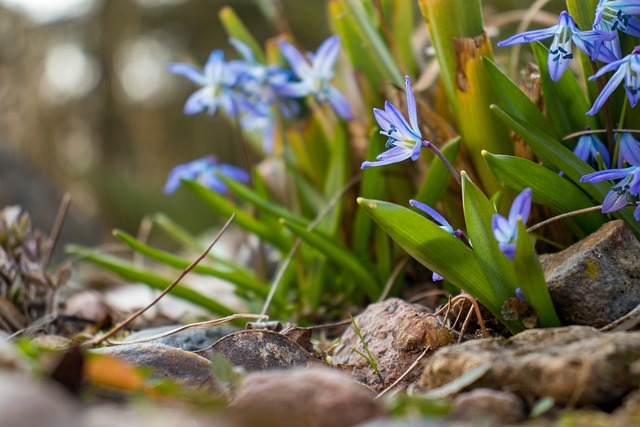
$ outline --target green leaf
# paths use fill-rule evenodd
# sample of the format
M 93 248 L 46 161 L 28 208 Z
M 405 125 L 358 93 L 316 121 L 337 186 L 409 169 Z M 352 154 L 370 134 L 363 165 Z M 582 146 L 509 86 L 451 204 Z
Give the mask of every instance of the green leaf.
M 274 229 L 266 224 L 254 218 L 249 214 L 241 210 L 223 196 L 213 191 L 202 184 L 194 180 L 183 180 L 182 185 L 184 186 L 211 209 L 223 217 L 228 217 L 235 212 L 236 215 L 234 223 L 255 234 L 262 239 L 271 243 L 280 250 L 284 252 L 288 251 L 291 244 L 290 240 L 280 232 L 280 230 Z
M 174 280 L 165 278 L 139 269 L 132 263 L 113 256 L 109 255 L 90 249 L 74 245 L 66 246 L 66 252 L 73 255 L 77 255 L 90 262 L 112 272 L 129 281 L 140 282 L 159 290 L 165 290 Z M 221 316 L 228 316 L 236 313 L 234 310 L 183 285 L 178 284 L 171 290 L 170 294 L 195 304 Z
M 470 179 L 464 171 L 462 173 L 463 201 L 464 213 L 468 236 L 478 260 L 482 266 L 487 282 L 491 283 L 492 290 L 500 305 L 516 291 L 515 271 L 511 262 L 500 250 L 498 244 L 493 234 L 492 225 L 492 217 L 496 212 L 490 201 Z
M 417 213 L 404 207 L 388 202 L 359 198 L 358 202 L 372 217 L 377 224 L 411 256 L 429 269 L 438 273 L 456 287 L 467 292 L 475 298 L 498 318 L 502 319 L 501 308 L 506 296 L 495 292 L 494 283 L 490 282 L 484 272 L 483 267 L 476 253 L 460 240 L 441 228 L 436 224 Z M 514 322 L 502 321 L 514 333 L 523 329 L 522 325 Z
M 570 72 L 565 72 L 561 78 L 555 82 L 551 79 L 548 70 L 548 60 L 549 50 L 539 42 L 532 43 L 532 48 L 537 60 L 540 71 L 540 76 L 548 118 L 558 135 L 564 136 L 574 132 L 584 130 L 586 125 L 594 129 L 599 127 L 594 116 L 589 116 L 585 114 L 590 108 L 583 91 L 577 81 L 575 75 Z
M 228 36 L 236 38 L 247 45 L 252 52 L 256 61 L 266 65 L 266 58 L 262 49 L 238 16 L 230 6 L 224 6 L 219 13 L 219 18 Z
M 379 296 L 380 288 L 375 278 L 371 273 L 371 269 L 366 267 L 345 247 L 336 242 L 334 239 L 318 231 L 310 231 L 292 222 L 282 219 L 280 222 L 309 245 L 323 254 L 330 260 L 351 274 L 359 287 L 373 300 Z
M 251 291 L 261 297 L 266 297 L 269 291 L 268 285 L 264 284 L 245 273 L 240 271 L 225 271 L 201 264 L 197 264 L 192 270 L 195 273 L 208 275 L 220 278 L 234 284 L 240 288 L 246 290 Z M 150 258 L 175 268 L 182 270 L 186 269 L 191 263 L 191 261 L 186 260 L 161 250 L 152 247 L 143 243 L 132 236 L 120 230 L 114 230 L 113 235 L 135 251 L 140 253 Z M 284 301 L 273 301 L 277 304 L 283 305 Z
M 516 156 L 496 155 L 484 151 L 483 154 L 491 171 L 502 186 L 515 193 L 519 193 L 526 188 L 531 188 L 533 192 L 533 202 L 550 207 L 557 214 L 566 213 L 593 206 L 592 200 L 578 187 L 573 183 L 563 178 L 556 173 L 536 163 Z M 592 212 L 575 217 L 565 219 L 580 238 L 595 231 L 605 223 L 605 218 L 599 212 Z
M 482 59 L 486 71 L 494 87 L 497 98 L 497 104 L 512 115 L 521 119 L 525 120 L 533 126 L 542 129 L 555 130 L 549 128 L 549 123 L 540 110 L 518 86 L 492 62 L 489 58 L 483 57 Z M 559 136 L 554 133 L 553 136 Z
M 516 245 L 516 251 L 514 259 L 514 263 L 518 285 L 521 289 L 527 303 L 534 308 L 537 314 L 539 324 L 543 327 L 557 327 L 561 325 L 550 296 L 547 284 L 545 280 L 543 271 L 534 248 L 534 242 L 527 232 L 527 228 L 520 218 L 518 221 L 518 237 Z
M 345 133 L 340 126 L 336 126 L 333 133 L 329 164 L 327 172 L 325 176 L 324 191 L 326 202 L 332 201 L 335 196 L 339 198 L 321 220 L 316 228 L 330 235 L 335 235 L 339 230 L 343 216 L 344 196 L 340 195 L 343 191 L 348 179 L 350 146 Z
M 439 159 L 434 157 L 427 173 L 415 197 L 415 199 L 430 206 L 434 206 L 446 190 L 447 186 L 453 177 L 451 173 L 444 163 Z M 460 135 L 445 143 L 441 150 L 444 156 L 453 164 L 454 164 L 460 149 L 461 141 Z
M 290 221 L 294 222 L 306 227 L 309 221 L 306 219 L 292 212 L 280 204 L 269 200 L 260 195 L 247 186 L 239 182 L 221 174 L 216 174 L 225 184 L 231 193 L 233 193 L 237 198 L 253 205 L 260 210 L 266 212 L 271 215 L 278 218 L 285 218 Z
M 538 157 L 546 159 L 563 172 L 570 179 L 601 204 L 610 189 L 610 184 L 604 182 L 579 184 L 580 178 L 585 175 L 595 171 L 589 165 L 581 160 L 555 139 L 539 129 L 533 128 L 528 124 L 504 111 L 499 107 L 495 105 L 491 107 L 499 117 L 526 141 Z M 636 235 L 640 237 L 640 224 L 633 216 L 633 207 L 628 207 L 612 214 L 616 217 L 623 219 Z
M 373 26 L 369 17 L 360 0 L 342 0 L 346 9 L 350 15 L 352 15 L 357 25 L 357 29 L 360 33 L 361 39 L 369 45 L 377 57 L 376 62 L 380 69 L 384 78 L 391 81 L 400 86 L 404 86 L 404 81 L 402 73 L 398 68 L 395 60 L 389 51 L 382 38 Z

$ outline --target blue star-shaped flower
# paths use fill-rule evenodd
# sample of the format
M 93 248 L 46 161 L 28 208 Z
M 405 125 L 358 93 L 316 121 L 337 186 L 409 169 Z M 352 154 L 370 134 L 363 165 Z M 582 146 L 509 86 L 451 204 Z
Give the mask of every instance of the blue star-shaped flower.
M 640 37 L 640 20 L 631 15 L 640 13 L 640 2 L 636 1 L 600 0 L 596 8 L 593 28 L 615 34 L 615 38 L 609 41 L 596 41 L 594 45 L 594 53 L 596 56 L 603 45 L 613 52 L 617 59 L 621 58 L 620 42 L 617 36 L 618 31 L 628 34 L 634 37 Z
M 392 104 L 386 100 L 384 110 L 374 108 L 374 116 L 381 128 L 380 133 L 388 137 L 386 146 L 391 148 L 377 156 L 377 161 L 372 162 L 368 161 L 363 162 L 361 168 L 386 165 L 399 162 L 410 158 L 414 161 L 419 157 L 423 142 L 422 136 L 418 126 L 417 119 L 416 102 L 413 94 L 409 77 L 407 75 L 406 80 L 406 91 L 407 105 L 409 116 L 409 123 L 405 118 L 401 112 Z
M 620 132 L 620 140 L 618 150 L 618 155 L 616 164 L 617 168 L 623 168 L 629 165 L 640 165 L 640 142 L 636 140 L 630 132 Z
M 554 37 L 550 47 L 548 65 L 550 75 L 553 81 L 558 81 L 568 67 L 569 61 L 573 58 L 572 47 L 572 42 L 581 50 L 590 56 L 594 55 L 594 42 L 599 41 L 610 41 L 617 35 L 598 30 L 581 31 L 574 20 L 565 10 L 560 15 L 557 24 L 551 27 L 544 29 L 529 31 L 516 35 L 498 43 L 498 47 L 541 40 L 551 37 Z M 617 59 L 609 49 L 603 46 L 599 50 L 595 59 L 608 63 Z
M 309 61 L 292 45 L 284 40 L 280 44 L 281 52 L 290 65 L 299 80 L 295 82 L 288 82 L 279 86 L 277 90 L 280 95 L 290 97 L 304 97 L 312 94 L 318 102 L 328 102 L 336 113 L 341 117 L 350 121 L 353 117 L 352 111 L 347 99 L 339 90 L 328 82 L 334 77 L 333 68 L 337 60 L 340 49 L 340 40 L 338 36 L 332 36 L 322 43 L 315 54 L 308 53 Z
M 573 151 L 575 155 L 596 169 L 597 165 L 597 156 L 599 153 L 604 164 L 608 169 L 611 165 L 611 160 L 609 152 L 606 146 L 596 137 L 593 134 L 583 135 L 579 138 L 576 146 Z
M 636 163 L 631 166 L 626 168 L 610 169 L 591 173 L 583 176 L 579 182 L 589 182 L 596 183 L 608 180 L 621 180 L 611 188 L 603 201 L 602 208 L 602 213 L 609 213 L 617 211 L 623 208 L 629 203 L 637 204 L 638 200 L 638 194 L 640 190 L 640 163 Z M 640 220 L 640 206 L 637 206 L 634 212 L 634 216 L 636 220 Z
M 223 194 L 226 192 L 226 186 L 222 180 L 218 177 L 217 173 L 225 176 L 237 181 L 245 183 L 249 183 L 249 175 L 245 170 L 233 165 L 219 163 L 216 156 L 209 156 L 176 166 L 170 173 L 163 190 L 165 194 L 173 193 L 180 185 L 182 180 L 197 180 L 207 187 L 218 193 Z
M 528 188 L 520 193 L 514 200 L 507 218 L 499 214 L 494 214 L 492 218 L 492 228 L 494 236 L 498 242 L 500 250 L 512 261 L 515 255 L 518 230 L 518 220 L 520 217 L 525 224 L 527 221 L 530 213 L 532 198 L 532 190 Z
M 638 73 L 640 72 L 640 46 L 636 46 L 630 54 L 619 60 L 610 63 L 604 66 L 594 75 L 588 78 L 592 80 L 596 79 L 610 71 L 617 70 L 609 80 L 596 99 L 592 107 L 586 114 L 591 115 L 596 114 L 614 90 L 624 81 L 624 88 L 631 107 L 635 107 L 639 99 L 640 81 Z
M 193 93 L 187 100 L 184 107 L 184 114 L 191 115 L 206 111 L 210 115 L 215 115 L 220 105 L 230 116 L 235 116 L 237 112 L 237 106 L 234 98 L 233 87 L 237 78 L 237 70 L 224 61 L 224 53 L 220 50 L 214 50 L 210 55 L 202 71 L 189 64 L 181 63 L 174 63 L 167 65 L 167 69 L 172 72 L 182 76 L 203 87 Z

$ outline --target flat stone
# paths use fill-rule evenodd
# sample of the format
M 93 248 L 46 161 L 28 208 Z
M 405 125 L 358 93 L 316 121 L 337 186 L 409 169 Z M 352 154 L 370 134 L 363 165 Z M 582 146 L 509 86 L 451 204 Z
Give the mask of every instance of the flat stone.
M 217 394 L 218 390 L 212 371 L 212 366 L 210 361 L 196 354 L 163 344 L 149 343 L 121 345 L 90 350 L 96 353 L 111 355 L 134 367 L 150 368 L 152 372 L 148 379 L 153 380 L 169 380 L 190 389 L 205 389 Z
M 432 337 L 443 331 L 436 319 L 421 311 L 420 306 L 410 304 L 402 300 L 393 298 L 379 303 L 372 304 L 363 312 L 354 319 L 372 355 L 385 379 L 384 385 L 379 379 L 377 374 L 367 361 L 360 355 L 353 351 L 353 347 L 362 353 L 367 354 L 352 324 L 343 334 L 340 343 L 336 348 L 332 358 L 335 364 L 347 365 L 352 368 L 352 376 L 375 390 L 380 391 L 400 377 L 418 357 L 427 345 L 427 338 Z M 420 371 L 415 369 L 415 373 L 408 375 L 406 379 L 407 383 L 417 380 Z
M 369 389 L 354 381 L 338 369 L 326 368 L 298 368 L 287 370 L 256 372 L 247 375 L 238 386 L 236 394 L 230 405 L 230 415 L 237 421 L 239 426 L 246 427 L 304 426 L 309 427 L 349 427 L 361 422 L 386 415 L 382 402 L 375 400 L 375 396 Z
M 597 231 L 559 253 L 542 255 L 540 259 L 552 299 L 562 323 L 568 325 L 575 324 L 602 327 L 625 315 L 640 304 L 640 242 L 626 226 L 622 220 L 607 222 Z
M 469 388 L 482 387 L 512 392 L 530 403 L 542 397 L 553 397 L 558 405 L 601 406 L 611 405 L 637 386 L 640 376 L 637 367 L 640 356 L 640 332 L 626 332 L 604 333 L 590 327 L 572 326 L 570 327 L 527 330 L 509 339 L 482 339 L 442 348 L 426 361 L 417 389 L 426 390 L 442 386 L 456 379 L 472 368 L 486 364 L 490 366 L 489 371 Z

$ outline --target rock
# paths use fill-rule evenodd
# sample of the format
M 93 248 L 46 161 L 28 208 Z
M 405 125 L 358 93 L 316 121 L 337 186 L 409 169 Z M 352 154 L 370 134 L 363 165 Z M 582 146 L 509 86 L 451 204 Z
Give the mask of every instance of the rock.
M 403 374 L 417 358 L 426 346 L 426 337 L 441 327 L 436 319 L 420 311 L 420 307 L 410 304 L 398 299 L 389 299 L 383 302 L 372 304 L 362 313 L 354 319 L 368 347 L 385 379 L 385 384 L 381 383 L 376 373 L 370 365 L 363 357 L 352 350 L 354 348 L 365 354 L 367 354 L 352 324 L 343 334 L 340 343 L 333 355 L 334 364 L 349 365 L 353 367 L 352 374 L 356 379 L 378 391 L 382 390 L 387 385 L 392 383 Z M 407 377 L 406 382 L 415 381 L 419 375 L 419 369 Z
M 602 327 L 623 316 L 640 304 L 640 243 L 621 219 L 607 223 L 594 233 L 559 253 L 541 256 L 540 260 L 554 305 L 563 324 L 575 324 Z
M 190 411 L 154 404 L 149 401 L 144 404 L 134 405 L 126 407 L 121 405 L 103 404 L 89 407 L 83 415 L 83 427 L 173 427 L 178 426 L 201 427 L 232 427 L 229 423 L 219 420 L 210 414 L 206 417 L 202 414 L 196 414 Z
M 151 368 L 152 372 L 149 378 L 151 380 L 169 380 L 190 389 L 205 389 L 217 394 L 218 390 L 212 371 L 212 367 L 210 361 L 196 354 L 162 344 L 148 343 L 141 343 L 108 347 L 91 350 L 93 352 L 110 355 L 118 358 L 131 366 L 138 367 Z
M 327 368 L 301 368 L 286 370 L 250 373 L 239 384 L 235 397 L 230 404 L 230 414 L 243 427 L 274 427 L 278 426 L 315 427 L 346 427 L 387 414 L 381 402 L 374 399 L 374 395 L 370 390 L 354 381 L 337 369 Z
M 82 425 L 79 415 L 80 406 L 74 401 L 66 391 L 52 383 L 37 380 L 27 375 L 17 373 L 4 370 L 0 370 L 0 425 L 5 426 L 36 427 L 78 427 Z
M 228 327 L 212 327 L 210 328 L 190 328 L 174 334 L 150 341 L 157 344 L 162 344 L 192 352 L 202 350 L 210 346 L 223 337 L 239 330 L 238 328 Z M 125 342 L 134 341 L 148 338 L 152 336 L 161 334 L 180 327 L 182 325 L 172 325 L 145 329 L 134 333 L 126 337 Z
M 482 387 L 513 392 L 529 403 L 543 397 L 553 397 L 558 405 L 564 406 L 569 405 L 583 406 L 590 405 L 605 407 L 616 402 L 637 385 L 640 375 L 636 367 L 640 362 L 640 332 L 603 333 L 591 327 L 572 326 L 570 327 L 527 330 L 509 339 L 482 339 L 440 349 L 426 362 L 418 387 L 424 390 L 442 386 L 454 380 L 472 368 L 486 364 L 490 365 L 488 372 L 473 384 L 472 388 Z
M 234 366 L 239 366 L 248 372 L 277 369 L 285 369 L 299 367 L 326 366 L 326 363 L 316 358 L 290 338 L 277 332 L 255 329 L 257 330 L 244 330 L 226 336 L 218 341 L 207 351 L 207 355 L 214 353 L 224 358 Z
M 527 416 L 524 403 L 522 399 L 512 393 L 483 388 L 479 388 L 468 392 L 462 393 L 455 398 L 453 402 L 453 407 L 448 419 L 457 421 L 480 422 L 484 422 L 488 425 L 493 425 L 514 424 L 526 420 Z
M 102 294 L 92 290 L 82 291 L 74 294 L 67 299 L 60 310 L 60 315 L 71 316 L 90 321 L 96 324 L 100 324 L 104 322 L 108 315 L 108 310 Z

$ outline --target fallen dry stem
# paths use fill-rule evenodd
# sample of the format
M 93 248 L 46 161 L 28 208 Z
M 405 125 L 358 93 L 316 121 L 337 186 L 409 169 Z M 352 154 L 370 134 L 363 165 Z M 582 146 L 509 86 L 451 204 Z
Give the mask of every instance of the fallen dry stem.
M 407 370 L 397 379 L 390 385 L 377 395 L 375 399 L 381 398 L 394 388 L 410 374 L 416 367 L 425 356 L 430 348 L 428 345 L 423 351 Z
M 47 251 L 45 252 L 42 264 L 43 266 L 43 270 L 46 270 L 50 261 L 53 251 L 58 240 L 59 235 L 65 218 L 67 214 L 71 199 L 70 193 L 65 193 L 62 200 L 60 205 L 50 234 L 47 241 Z
M 156 304 L 180 282 L 190 271 L 204 259 L 233 221 L 236 215 L 237 214 L 233 213 L 216 236 L 208 247 L 187 267 L 178 275 L 176 279 L 149 304 L 134 313 L 122 322 L 101 336 L 89 341 L 82 347 L 94 347 L 98 345 L 121 330 L 130 323 L 149 309 Z

